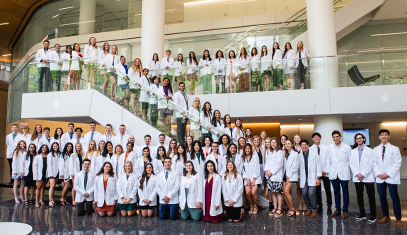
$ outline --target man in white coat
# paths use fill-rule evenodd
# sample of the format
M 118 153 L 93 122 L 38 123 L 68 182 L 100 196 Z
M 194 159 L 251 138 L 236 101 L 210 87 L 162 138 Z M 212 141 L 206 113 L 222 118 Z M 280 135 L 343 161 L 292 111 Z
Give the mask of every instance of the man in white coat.
M 99 146 L 99 142 L 103 140 L 104 142 L 105 140 L 105 143 L 109 141 L 113 144 L 113 150 L 115 149 L 115 145 L 116 141 L 115 142 L 115 137 L 112 132 L 112 125 L 110 124 L 106 124 L 105 129 L 105 134 L 101 135 L 99 139 L 98 140 L 98 144 Z
M 126 146 L 129 141 L 129 135 L 126 134 L 126 126 L 123 124 L 122 123 L 119 127 L 119 133 L 115 138 L 115 143 L 114 145 L 116 146 L 120 144 L 123 148 L 124 149 L 126 149 Z
M 49 55 L 51 51 L 49 49 L 49 42 L 48 40 L 44 40 L 43 44 L 43 48 L 37 51 L 36 55 L 35 60 L 40 63 L 37 64 L 38 72 L 40 73 L 40 77 L 38 85 L 39 92 L 43 92 L 43 81 L 45 84 L 44 90 L 45 92 L 49 91 L 50 85 L 50 73 L 49 64 L 47 64 L 47 63 L 49 59 Z M 44 78 L 45 76 L 45 80 L 44 82 Z
M 320 164 L 319 156 L 313 152 L 309 151 L 309 142 L 303 138 L 300 142 L 301 151 L 299 155 L 300 163 L 300 185 L 302 189 L 302 194 L 305 202 L 308 208 L 308 210 L 305 215 L 314 218 L 318 217 L 317 203 L 316 192 L 317 187 L 320 183 L 319 177 L 323 176 L 322 175 Z
M 18 132 L 18 126 L 17 124 L 13 124 L 11 129 L 12 131 L 12 133 L 8 134 L 6 138 L 6 142 L 7 150 L 6 155 L 7 159 L 10 169 L 10 178 L 12 174 L 12 159 L 13 153 L 16 148 L 18 143 L 21 139 L 22 138 L 22 134 Z M 11 179 L 9 183 L 8 182 L 9 185 L 13 184 L 13 180 Z M 31 143 L 26 143 L 27 148 L 28 146 Z
M 63 62 L 61 59 L 62 56 L 60 51 L 61 47 L 59 44 L 55 44 L 54 48 L 56 49 L 50 53 L 49 56 L 50 65 L 51 77 L 51 85 L 52 89 L 50 90 L 55 90 L 60 91 L 61 80 L 62 74 L 61 68 L 63 64 Z
M 42 145 L 47 145 L 50 150 L 51 146 L 51 145 L 54 141 L 52 136 L 50 136 L 50 128 L 48 127 L 44 127 L 43 130 L 43 137 L 39 140 L 38 144 L 37 149 L 40 149 Z
M 309 149 L 309 151 L 313 152 L 319 156 L 320 161 L 320 165 L 322 173 L 322 177 L 320 177 L 321 183 L 323 183 L 318 186 L 317 187 L 316 192 L 318 208 L 318 212 L 321 212 L 323 207 L 322 206 L 322 184 L 323 184 L 326 196 L 327 210 L 327 214 L 332 214 L 332 201 L 331 184 L 329 179 L 329 175 L 325 170 L 327 154 L 327 146 L 323 144 L 321 144 L 321 134 L 317 132 L 316 132 L 312 134 L 312 139 L 314 143 Z
M 164 147 L 167 152 L 167 147 L 165 145 L 165 141 L 166 137 L 165 134 L 161 133 L 158 138 L 159 142 L 159 144 L 153 148 L 154 149 L 150 151 L 150 153 L 152 157 L 152 158 L 156 158 L 157 154 L 158 148 L 162 146 L 163 147 Z
M 342 187 L 343 199 L 342 218 L 344 219 L 348 218 L 349 196 L 348 184 L 350 179 L 350 171 L 349 160 L 351 151 L 351 147 L 341 141 L 341 133 L 336 130 L 332 132 L 332 136 L 334 143 L 328 146 L 326 167 L 326 172 L 329 173 L 329 178 L 333 187 L 334 191 L 335 199 L 335 205 L 336 211 L 330 215 L 333 217 L 341 215 L 341 189 Z
M 186 116 L 186 112 L 176 112 L 177 128 L 177 135 L 178 143 L 184 145 L 185 145 L 185 132 L 188 119 Z M 174 94 L 173 99 L 174 103 L 178 105 L 185 110 L 188 110 L 189 105 L 188 100 L 188 96 L 184 93 L 185 87 L 185 83 L 180 81 L 179 86 L 179 91 Z
M 170 218 L 173 220 L 178 219 L 179 190 L 180 186 L 180 177 L 176 172 L 171 170 L 172 161 L 170 157 L 165 157 L 164 164 L 165 170 L 159 173 L 157 177 L 156 186 L 156 190 L 159 197 L 159 215 L 161 219 L 165 219 L 168 210 L 169 210 Z
M 163 69 L 162 74 L 163 77 L 161 78 L 163 79 L 167 77 L 170 78 L 172 78 L 174 71 L 171 71 L 170 69 L 175 67 L 174 60 L 175 59 L 171 58 L 171 52 L 170 50 L 166 50 L 166 55 L 162 60 L 160 64 L 161 69 Z
M 90 130 L 89 132 L 85 134 L 84 139 L 87 147 L 88 147 L 90 142 L 94 140 L 96 143 L 97 144 L 100 142 L 98 140 L 102 134 L 96 130 L 96 123 L 92 121 L 91 123 L 90 121 Z M 95 146 L 97 147 L 99 146 Z
M 137 159 L 143 157 L 143 149 L 146 147 L 148 147 L 150 151 L 150 154 L 153 158 L 153 155 L 151 155 L 151 150 L 152 152 L 153 146 L 151 144 L 151 136 L 148 134 L 144 136 L 144 140 L 145 144 L 144 145 L 139 147 L 137 150 L 136 155 L 137 153 Z
M 94 188 L 94 175 L 89 171 L 91 162 L 89 159 L 84 159 L 82 165 L 82 170 L 75 175 L 74 182 L 74 188 L 76 195 L 75 202 L 77 203 L 78 211 L 78 216 L 88 215 L 92 215 L 93 211 L 93 206 L 94 194 L 93 196 Z
M 62 148 L 63 149 L 67 143 L 73 143 L 75 133 L 74 132 L 74 125 L 73 123 L 69 123 L 68 126 L 68 132 L 64 133 L 61 138 L 61 142 Z
M 389 192 L 392 199 L 393 204 L 393 208 L 394 214 L 396 218 L 396 226 L 402 226 L 401 215 L 401 209 L 399 196 L 397 191 L 397 187 L 400 183 L 400 169 L 402 160 L 399 148 L 389 143 L 390 136 L 390 132 L 386 129 L 379 130 L 379 139 L 381 140 L 381 144 L 373 149 L 374 163 L 373 171 L 376 178 L 376 183 L 381 205 L 381 209 L 384 216 L 378 223 L 383 223 L 390 222 L 388 205 L 387 200 L 387 187 L 389 188 Z
M 373 172 L 373 162 L 374 162 L 372 149 L 365 145 L 366 139 L 364 135 L 360 133 L 355 135 L 354 139 L 357 144 L 357 148 L 354 148 L 351 152 L 350 163 L 350 167 L 352 172 L 353 180 L 355 184 L 356 191 L 357 197 L 357 202 L 359 207 L 360 213 L 356 220 L 359 221 L 366 219 L 366 214 L 364 206 L 364 187 L 366 187 L 367 194 L 369 199 L 370 213 L 370 217 L 368 221 L 370 223 L 376 222 L 376 210 L 375 193 L 375 189 L 374 185 L 375 179 Z

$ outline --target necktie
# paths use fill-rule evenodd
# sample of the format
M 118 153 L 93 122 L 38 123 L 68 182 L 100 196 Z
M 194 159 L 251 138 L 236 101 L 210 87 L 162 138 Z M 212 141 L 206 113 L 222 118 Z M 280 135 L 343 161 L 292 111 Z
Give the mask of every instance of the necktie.
M 320 147 L 318 145 L 318 155 L 320 155 Z
M 385 146 L 383 146 L 382 150 L 383 148 L 382 153 L 382 160 L 384 160 L 385 150 Z
M 73 136 L 73 132 L 71 133 L 68 132 L 68 133 L 70 137 L 71 140 Z
M 167 58 L 167 62 L 169 62 L 169 58 Z
M 165 177 L 166 181 L 168 177 L 168 172 L 166 172 Z
M 107 137 L 107 141 L 110 141 L 110 135 L 106 135 Z
M 77 143 L 79 143 L 79 138 L 77 138 Z
M 13 132 L 12 137 L 13 135 L 13 139 L 14 141 L 17 134 L 14 134 Z
M 123 139 L 123 135 L 121 135 L 121 143 Z
M 91 136 L 90 141 L 94 140 L 93 139 L 94 132 L 91 132 Z
M 185 94 L 186 93 L 184 93 L 180 91 L 184 98 L 186 103 L 186 108 L 190 107 L 188 105 L 188 100 Z
M 86 190 L 87 183 L 88 179 L 88 175 L 86 174 L 89 172 L 85 171 L 84 174 L 85 174 L 84 179 L 84 190 Z

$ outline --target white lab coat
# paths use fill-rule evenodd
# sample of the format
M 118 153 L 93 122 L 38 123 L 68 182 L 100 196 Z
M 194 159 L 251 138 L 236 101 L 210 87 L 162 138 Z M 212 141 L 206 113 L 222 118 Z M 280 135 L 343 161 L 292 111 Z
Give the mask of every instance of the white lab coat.
M 70 71 L 71 59 L 71 55 L 68 53 L 64 52 L 62 55 L 61 60 L 63 60 L 63 64 L 61 68 L 61 71 L 65 71 L 66 72 Z
M 236 59 L 229 59 L 227 60 L 226 69 L 226 75 L 229 76 L 233 75 L 236 76 L 239 74 L 239 59 L 235 58 Z
M 254 56 L 251 59 L 250 66 L 251 64 L 251 71 L 256 72 L 254 71 L 258 71 L 260 72 L 261 61 L 260 54 L 258 54 Z
M 350 171 L 349 160 L 351 151 L 351 147 L 348 145 L 342 142 L 340 146 L 341 146 L 341 148 L 339 156 L 336 155 L 335 148 L 335 144 L 332 144 L 328 146 L 327 152 L 327 156 L 326 169 L 328 169 L 329 174 L 329 178 L 330 180 L 334 180 L 338 178 L 341 180 L 350 180 Z
M 202 123 L 203 118 L 203 114 L 202 112 L 198 112 L 198 110 L 191 106 L 189 109 L 189 112 L 194 116 L 198 118 L 201 123 Z M 196 130 L 201 129 L 201 125 L 191 121 L 190 124 L 190 129 L 192 130 Z
M 84 62 L 87 63 L 96 62 L 96 61 L 99 57 L 99 49 L 94 47 L 93 46 L 88 44 L 88 45 L 85 46 L 84 53 Z
M 272 174 L 269 180 L 272 182 L 283 182 L 284 170 L 285 172 L 284 165 L 284 152 L 280 150 L 277 151 L 265 153 L 266 157 L 266 160 L 264 168 L 264 172 L 268 171 L 268 172 L 272 173 Z M 264 177 L 269 178 L 266 173 Z
M 117 157 L 114 159 L 116 159 L 115 161 L 117 165 L 115 168 L 116 170 L 117 168 L 117 174 L 115 171 L 115 174 L 120 175 L 124 173 L 124 168 L 126 152 L 124 152 L 120 157 L 120 158 L 117 162 Z M 136 153 L 132 151 L 133 152 L 130 152 L 126 160 L 132 162 L 133 166 L 134 171 L 135 170 L 136 158 Z
M 35 58 L 37 62 L 40 62 L 37 65 L 37 67 L 49 67 L 49 65 L 45 63 L 42 63 L 41 60 L 47 60 L 49 59 L 49 55 L 51 51 L 49 48 L 46 52 L 45 52 L 44 48 L 40 49 L 39 49 L 36 54 Z
M 118 86 L 122 85 L 127 84 L 127 81 L 125 79 L 127 74 L 124 66 L 122 63 L 118 63 L 120 64 L 116 64 L 115 66 L 117 77 L 117 84 Z
M 98 144 L 99 147 L 99 143 L 103 140 L 106 144 L 107 141 L 110 141 L 113 145 L 113 150 L 114 150 L 116 146 L 115 147 L 116 142 L 115 140 L 115 136 L 112 134 L 109 135 L 105 133 L 106 134 L 102 134 L 99 138 L 98 141 L 97 145 Z
M 239 75 L 245 73 L 249 73 L 249 70 L 251 58 L 248 54 L 246 58 L 240 57 L 238 58 L 239 66 L 238 73 Z
M 188 195 L 187 197 L 185 193 L 187 178 L 186 176 L 181 176 L 180 190 L 179 195 L 180 209 L 183 210 L 185 209 L 185 204 L 187 203 L 188 208 L 193 209 L 195 209 L 198 202 L 202 204 L 203 200 L 203 196 L 202 191 L 203 193 L 202 182 L 202 178 L 200 178 L 198 174 L 194 174 L 196 175 L 191 175 L 191 178 L 189 179 L 190 183 L 189 188 Z
M 31 134 L 27 134 L 25 137 L 24 134 L 21 134 L 20 140 L 24 140 L 26 144 L 26 150 L 28 150 L 29 145 L 31 142 Z
M 272 63 L 273 69 L 281 69 L 283 68 L 282 59 L 282 51 L 279 49 L 277 49 L 274 54 L 274 57 L 272 54 Z
M 301 53 L 301 59 L 304 66 L 304 67 L 308 67 L 308 59 L 305 57 L 309 57 L 309 53 L 306 48 L 303 48 L 303 51 Z M 299 63 L 299 58 L 300 60 L 299 53 L 300 52 L 296 52 L 296 58 L 297 58 L 296 62 L 295 67 L 298 67 Z
M 44 134 L 41 139 L 38 142 L 38 146 L 37 150 L 39 150 L 39 147 L 40 149 L 43 145 L 47 145 L 49 149 L 51 148 L 51 144 L 55 141 L 52 139 L 55 139 L 51 136 L 49 137 L 49 141 L 45 136 Z
M 118 64 L 121 64 L 120 60 L 120 56 L 118 55 L 108 54 L 106 60 L 107 67 L 110 68 L 114 67 Z
M 76 195 L 75 202 L 80 203 L 81 203 L 86 200 L 87 201 L 93 201 L 94 199 L 94 182 L 95 178 L 93 173 L 92 173 L 89 169 L 87 178 L 88 177 L 86 186 L 85 190 L 84 183 L 84 179 L 85 175 L 83 170 L 82 170 L 75 175 L 74 182 L 74 189 L 76 193 Z M 90 194 L 89 195 L 86 199 L 83 195 L 86 193 Z
M 117 176 L 121 175 L 123 172 L 124 174 L 124 168 L 121 172 L 118 165 L 118 163 L 119 161 L 122 155 L 122 153 L 119 157 L 117 154 L 114 154 L 111 159 L 110 161 L 112 165 L 114 174 Z M 119 175 L 118 173 L 119 171 L 120 173 Z
M 6 138 L 7 152 L 7 159 L 12 159 L 14 150 L 16 149 L 18 143 L 21 139 L 22 138 L 22 134 L 18 132 L 17 133 L 14 139 L 13 138 L 12 133 L 8 134 Z M 26 143 L 26 147 L 27 146 L 31 143 Z M 37 149 L 38 151 L 38 148 Z
M 181 157 L 179 160 L 177 160 L 178 156 L 179 155 L 174 155 L 174 157 L 172 159 L 172 170 L 176 172 L 181 177 L 183 175 L 185 166 L 184 161 Z M 188 157 L 189 153 L 187 153 L 185 157 L 188 161 L 189 158 Z
M 114 145 L 117 146 L 117 145 L 121 145 L 123 147 L 123 151 L 126 151 L 129 137 L 130 136 L 126 134 L 122 135 L 119 132 L 115 137 L 114 139 L 115 143 Z
M 67 180 L 71 179 L 70 171 L 69 166 L 71 159 L 70 160 L 71 156 L 70 155 L 66 153 L 65 155 L 61 155 L 59 162 L 59 178 L 62 179 L 64 179 L 64 181 L 69 181 Z M 63 175 L 63 178 L 62 177 Z
M 181 74 L 185 75 L 186 69 L 186 64 L 185 62 L 175 61 L 174 64 L 175 72 L 175 76 L 181 76 Z
M 261 184 L 262 182 L 262 180 L 260 172 L 259 158 L 257 154 L 255 153 L 254 152 L 250 161 L 247 160 L 249 159 L 242 159 L 243 161 L 243 176 L 245 187 L 247 184 L 246 179 L 248 179 L 252 182 L 254 178 L 256 184 Z
M 97 207 L 103 207 L 105 201 L 108 206 L 115 205 L 115 201 L 116 201 L 118 196 L 117 191 L 116 185 L 117 183 L 117 179 L 114 175 L 114 177 L 109 177 L 107 184 L 106 191 L 106 193 L 104 189 L 103 174 L 95 176 L 94 189 L 94 199 L 97 203 Z
M 211 74 L 211 67 L 212 61 L 209 61 L 209 58 L 203 59 L 202 57 L 199 62 L 200 70 L 200 76 L 204 76 L 210 74 Z M 207 64 L 208 66 L 205 65 Z
M 212 60 L 212 67 L 215 74 L 215 76 L 225 76 L 226 74 L 226 59 L 221 57 Z
M 319 156 L 321 171 L 326 173 L 326 176 L 324 177 L 329 177 L 329 173 L 328 173 L 326 168 L 327 164 L 327 156 L 328 146 L 323 144 L 321 144 L 318 146 L 317 147 L 314 143 L 309 149 L 309 151 L 313 152 L 318 155 L 318 147 L 320 148 L 320 152 Z
M 72 175 L 76 175 L 79 171 L 80 173 L 80 165 L 83 163 L 81 163 L 79 158 L 77 154 L 75 153 L 73 154 L 72 154 L 70 158 L 69 169 L 69 173 L 72 177 Z M 82 157 L 82 162 L 84 158 L 84 154 Z
M 207 157 L 205 157 L 205 160 L 202 160 L 202 155 L 200 158 L 201 159 L 199 162 L 198 159 L 195 155 L 195 153 L 191 153 L 189 156 L 188 154 L 188 160 L 192 161 L 194 166 L 195 171 L 198 173 L 201 178 L 204 178 L 205 170 L 205 166 L 207 159 Z M 192 155 L 194 156 L 194 159 L 192 159 Z
M 158 61 L 150 61 L 149 66 L 149 74 L 151 77 L 156 76 L 158 76 L 160 73 L 160 62 Z
M 87 152 L 88 148 L 88 145 L 87 147 L 86 142 L 84 138 L 82 137 L 79 138 L 79 141 L 78 139 L 76 135 L 75 135 L 73 139 L 72 138 L 72 143 L 74 147 L 74 152 L 76 152 L 75 144 L 76 145 L 78 143 L 80 143 L 82 147 L 82 152 L 85 154 Z
M 150 87 L 151 91 L 152 89 L 154 93 L 152 94 L 158 94 L 160 89 L 162 88 L 160 87 L 162 86 L 158 85 L 158 88 L 156 84 L 151 84 Z M 157 102 L 157 97 L 156 99 L 154 95 L 153 97 L 150 97 L 150 104 L 157 104 L 158 100 Z
M 19 152 L 14 152 L 12 159 L 12 175 L 15 176 L 20 177 L 22 172 L 24 172 L 24 168 L 21 167 L 21 164 L 24 164 L 22 160 L 21 162 L 21 158 L 24 158 L 25 156 L 26 151 L 17 151 Z M 28 175 L 28 170 L 27 173 Z
M 201 126 L 204 127 L 200 130 L 202 130 L 202 133 L 209 133 L 208 128 L 207 130 L 208 125 L 209 127 L 213 116 L 214 115 L 210 112 L 208 112 L 208 116 L 205 116 L 204 111 L 201 110 L 201 118 L 202 116 Z
M 164 169 L 164 171 L 157 175 L 156 188 L 157 193 L 159 196 L 160 200 L 160 204 L 166 204 L 163 200 L 164 197 L 167 196 L 170 198 L 168 204 L 178 204 L 179 202 L 179 196 L 178 194 L 180 186 L 180 178 L 178 174 L 174 171 L 172 170 L 168 173 L 168 177 L 166 181 L 165 176 L 166 171 Z
M 137 176 L 133 173 L 129 174 L 128 180 L 125 173 L 124 173 L 119 176 L 116 187 L 117 187 L 118 199 L 118 203 L 122 204 L 122 198 L 127 199 L 131 198 L 130 204 L 131 203 L 137 203 L 137 193 L 139 185 L 139 181 Z
M 195 61 L 192 60 L 191 62 L 189 58 L 187 60 L 187 74 L 197 74 L 198 70 L 199 61 L 198 63 L 198 60 L 195 64 Z
M 162 109 L 170 107 L 167 104 L 168 100 L 167 103 L 165 100 L 164 102 L 158 101 L 158 109 Z M 158 93 L 163 96 L 165 96 L 164 88 L 165 87 L 161 86 L 160 85 Z M 168 92 L 168 96 L 172 98 L 168 101 L 172 101 L 173 94 L 169 89 Z
M 106 54 L 105 53 L 103 50 L 100 50 L 99 53 L 99 57 L 100 69 L 105 69 L 106 71 L 107 67 L 106 64 L 108 59 L 108 55 L 110 55 L 110 53 Z
M 174 72 L 173 69 L 175 65 L 174 63 L 174 59 L 173 58 L 163 57 L 161 61 L 160 66 L 162 70 L 162 75 L 169 75 L 167 74 L 173 75 Z M 166 67 L 169 67 L 169 69 L 164 68 Z
M 52 152 L 50 152 L 47 157 L 47 177 L 55 177 L 58 175 L 59 171 L 59 161 L 61 157 L 61 154 L 56 153 L 52 154 Z
M 364 146 L 360 162 L 359 163 L 359 158 L 358 147 L 352 150 L 349 162 L 353 177 L 352 180 L 355 182 L 361 182 L 373 183 L 375 182 L 375 178 L 373 172 L 374 159 L 373 155 L 373 151 L 370 147 Z M 358 180 L 357 174 L 362 174 L 364 178 L 363 179 L 362 181 Z
M 33 173 L 33 180 L 36 181 L 40 181 L 42 178 L 43 164 L 42 154 L 39 154 L 34 158 L 33 163 L 33 169 L 32 167 Z
M 151 96 L 147 93 L 147 89 L 143 88 L 142 88 L 140 92 L 140 96 L 139 101 L 142 102 L 149 103 L 150 97 Z M 144 85 L 148 88 L 150 87 L 150 82 L 148 78 L 146 76 L 142 75 L 140 79 L 140 83 Z
M 72 134 L 72 138 L 71 139 L 68 132 L 67 132 L 63 134 L 61 138 L 62 149 L 64 148 L 67 143 L 72 143 L 75 150 L 74 140 L 75 138 L 75 133 Z
M 232 136 L 232 138 L 237 140 L 237 142 L 240 137 L 244 137 L 244 135 L 243 131 L 239 129 L 236 127 L 233 129 Z
M 24 176 L 27 176 L 29 172 L 29 170 L 30 166 L 32 170 L 32 165 L 30 165 L 30 160 L 29 156 L 27 160 L 27 152 L 24 152 L 22 156 L 21 157 L 20 159 L 19 157 L 20 162 L 19 167 L 20 165 L 20 174 L 23 173 L 24 173 Z M 34 156 L 33 161 L 35 157 L 36 156 Z
M 221 135 L 223 135 L 224 128 L 224 124 L 222 119 L 218 120 L 215 120 L 216 125 L 217 126 L 213 125 L 215 127 L 218 134 L 212 134 L 212 138 L 214 142 L 218 142 Z M 219 136 L 218 135 L 219 133 Z M 219 148 L 220 150 L 220 147 Z
M 294 69 L 296 61 L 295 59 L 296 57 L 294 50 L 291 49 L 290 51 L 286 52 L 283 59 L 285 59 L 284 64 L 284 73 L 286 74 L 290 74 L 294 73 Z
M 212 181 L 213 179 L 212 192 L 211 200 L 210 213 L 209 211 L 210 216 L 216 216 L 222 213 L 223 211 L 221 196 L 222 190 L 222 183 L 223 181 L 220 175 L 219 175 L 215 173 L 213 175 Z M 205 195 L 206 188 L 205 185 L 207 180 L 203 178 L 202 183 L 203 191 L 202 195 Z M 205 196 L 203 196 L 203 208 L 205 208 L 205 207 L 205 203 L 209 203 L 205 201 Z M 219 207 L 216 211 L 215 206 L 219 206 Z M 205 209 L 203 211 L 203 215 L 205 215 Z
M 268 55 L 263 55 L 260 60 L 261 60 L 261 68 L 260 66 L 261 72 L 267 71 L 270 71 L 272 66 L 271 57 L 270 53 L 266 54 Z
M 297 182 L 299 178 L 299 157 L 297 152 L 293 150 L 292 149 L 288 157 L 284 159 L 285 172 L 286 176 L 290 181 L 291 182 Z M 285 152 L 282 153 L 285 154 Z
M 305 183 L 307 182 L 308 186 L 317 186 L 316 183 L 317 178 L 322 176 L 322 172 L 320 166 L 319 156 L 313 152 L 308 151 L 308 177 L 306 177 L 305 166 L 305 161 L 304 156 L 302 150 L 299 155 L 299 159 L 300 179 L 300 187 L 303 188 L 305 187 Z
M 82 59 L 79 55 L 77 51 L 72 51 L 72 60 L 70 70 L 73 71 L 80 71 L 81 69 L 81 64 L 80 62 Z
M 237 177 L 229 178 L 229 175 L 226 175 L 226 180 L 223 175 L 222 178 L 222 192 L 225 206 L 229 207 L 228 200 L 232 200 L 234 202 L 233 207 L 242 207 L 243 203 L 243 179 L 241 174 L 237 172 Z
M 182 94 L 180 90 L 176 92 L 175 93 L 173 97 L 173 102 L 183 108 L 185 111 L 186 113 L 188 110 L 188 95 L 184 93 L 184 95 Z M 177 118 L 181 118 L 183 117 L 183 113 L 181 112 L 176 112 L 176 116 Z
M 400 184 L 400 168 L 402 163 L 402 159 L 399 148 L 389 143 L 385 145 L 384 161 L 382 155 L 382 146 L 381 144 L 373 149 L 374 165 L 373 169 L 376 179 L 376 183 L 381 183 L 385 182 L 389 184 Z M 386 174 L 390 175 L 387 179 L 383 180 L 378 177 L 379 174 Z
M 212 154 L 214 153 L 210 153 L 206 158 L 206 161 L 211 160 L 215 163 L 216 172 L 220 175 L 222 176 L 225 173 L 220 171 L 222 170 L 220 169 L 223 169 L 223 162 L 224 156 L 222 154 L 218 154 L 218 159 L 216 160 L 214 155 Z M 221 151 L 220 149 L 219 151 Z
M 130 67 L 128 70 L 128 76 L 130 79 L 129 84 L 129 88 L 132 89 L 141 89 L 138 86 L 138 81 L 139 83 L 142 75 L 142 73 L 141 71 L 137 72 L 132 68 L 134 67 Z
M 155 175 L 151 175 L 149 181 L 145 180 L 143 184 L 143 189 L 138 188 L 138 193 L 140 200 L 139 205 L 142 206 L 147 206 L 147 205 L 144 201 L 144 199 L 147 199 L 151 201 L 149 205 L 150 206 L 156 206 L 157 204 L 157 193 L 156 188 L 157 178 Z M 138 180 L 140 183 L 141 178 L 139 178 Z
M 84 136 L 84 140 L 87 148 L 88 148 L 91 141 L 91 134 L 92 132 L 91 131 L 87 133 Z M 92 141 L 93 139 L 96 143 L 96 145 L 98 145 L 100 136 L 102 135 L 101 133 L 95 130 L 93 133 L 94 133 L 93 136 Z M 94 146 L 97 147 L 99 146 Z
M 55 51 L 51 51 L 48 56 L 49 56 L 50 66 L 50 70 L 52 71 L 56 71 L 61 70 L 61 65 L 59 63 L 61 62 L 62 58 L 62 53 L 60 52 L 59 56 L 58 53 L 54 50 Z
M 234 161 L 236 168 L 237 172 L 241 174 L 243 173 L 243 160 L 241 156 L 237 153 L 236 152 L 235 163 Z M 222 167 L 220 172 L 222 176 L 225 174 L 227 165 L 227 155 L 224 155 L 223 160 Z M 219 171 L 218 172 L 219 174 Z

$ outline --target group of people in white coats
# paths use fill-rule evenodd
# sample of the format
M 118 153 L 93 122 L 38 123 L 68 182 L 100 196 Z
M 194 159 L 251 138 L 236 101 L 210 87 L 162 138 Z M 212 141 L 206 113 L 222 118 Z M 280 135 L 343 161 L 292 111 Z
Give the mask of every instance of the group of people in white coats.
M 112 125 L 106 125 L 104 134 L 97 132 L 95 122 L 90 123 L 91 131 L 81 136 L 83 130 L 70 122 L 67 133 L 63 133 L 62 128 L 56 128 L 54 137 L 49 135 L 50 129 L 37 125 L 32 135 L 28 137 L 28 126 L 21 135 L 16 124 L 12 125 L 12 132 L 7 137 L 7 157 L 11 157 L 11 174 L 14 181 L 14 193 L 16 203 L 24 202 L 28 205 L 33 202 L 33 189 L 37 188 L 35 203 L 38 208 L 43 201 L 45 186 L 49 180 L 49 207 L 55 206 L 54 195 L 55 185 L 62 181 L 64 185 L 60 201 L 62 205 L 70 204 L 67 200 L 68 189 L 72 183 L 72 204 L 80 207 L 79 214 L 91 214 L 94 203 L 100 216 L 113 216 L 118 209 L 122 216 L 133 216 L 139 208 L 143 216 L 153 216 L 157 206 L 160 218 L 178 218 L 218 222 L 222 221 L 224 214 L 229 221 L 239 222 L 244 214 L 243 207 L 247 208 L 249 214 L 257 214 L 259 209 L 259 192 L 267 188 L 270 202 L 269 215 L 275 217 L 281 217 L 286 206 L 285 216 L 297 215 L 290 189 L 297 183 L 299 205 L 308 217 L 316 218 L 322 207 L 321 192 L 321 182 L 328 196 L 333 186 L 335 201 L 335 212 L 330 212 L 330 198 L 327 196 L 328 212 L 332 217 L 342 215 L 343 220 L 348 218 L 349 197 L 348 186 L 349 180 L 354 180 L 360 213 L 356 220 L 366 220 L 362 190 L 366 187 L 369 200 L 370 212 L 369 223 L 376 222 L 376 206 L 374 188 L 375 181 L 384 217 L 379 222 L 384 223 L 390 221 L 386 196 L 388 187 L 393 203 L 393 207 L 397 226 L 402 226 L 400 202 L 397 191 L 397 186 L 400 182 L 401 157 L 399 148 L 389 143 L 390 133 L 386 128 L 379 131 L 379 137 L 381 144 L 372 150 L 365 144 L 366 138 L 361 133 L 355 134 L 355 145 L 353 149 L 341 141 L 341 133 L 337 130 L 332 132 L 333 143 L 328 146 L 321 144 L 321 136 L 318 132 L 312 135 L 313 145 L 298 135 L 294 135 L 294 142 L 284 135 L 279 139 L 267 137 L 265 130 L 253 137 L 250 128 L 246 128 L 243 134 L 243 126 L 240 119 L 236 119 L 234 128 L 225 127 L 225 132 L 239 138 L 236 145 L 226 133 L 213 142 L 212 136 L 203 134 L 202 141 L 196 140 L 191 136 L 187 136 L 185 144 L 178 144 L 176 139 L 171 140 L 169 145 L 165 147 L 165 134 L 158 137 L 159 145 L 151 146 L 151 136 L 145 135 L 143 146 L 136 146 L 134 136 L 126 134 L 125 125 L 121 125 L 117 136 L 112 135 Z M 230 125 L 230 115 L 223 119 Z M 341 206 L 341 189 L 342 187 L 343 206 Z M 17 193 L 20 180 L 20 198 Z M 306 204 L 301 206 L 301 196 Z M 31 197 L 29 201 L 28 193 L 31 188 Z

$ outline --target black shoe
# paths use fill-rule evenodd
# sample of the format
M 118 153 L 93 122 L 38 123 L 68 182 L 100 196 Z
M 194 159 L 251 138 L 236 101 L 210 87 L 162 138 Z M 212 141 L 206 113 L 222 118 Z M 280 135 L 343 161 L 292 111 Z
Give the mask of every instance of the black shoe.
M 369 220 L 368 218 L 368 223 L 375 223 L 377 220 L 375 216 L 370 216 Z
M 323 211 L 323 207 L 322 206 L 318 206 L 317 211 L 319 213 Z
M 358 215 L 360 216 L 356 217 L 356 221 L 361 221 L 366 219 L 366 215 Z
M 331 206 L 328 206 L 327 210 L 327 214 L 330 214 L 328 215 L 332 214 L 332 211 Z
M 272 202 L 269 202 L 269 212 L 273 210 L 274 208 L 274 206 Z

